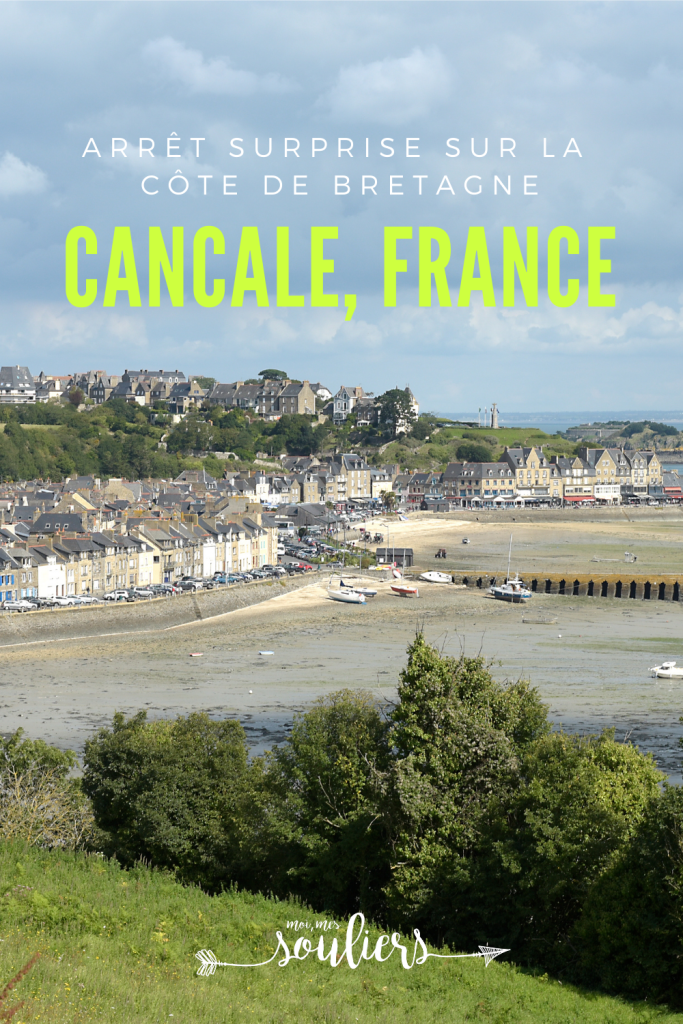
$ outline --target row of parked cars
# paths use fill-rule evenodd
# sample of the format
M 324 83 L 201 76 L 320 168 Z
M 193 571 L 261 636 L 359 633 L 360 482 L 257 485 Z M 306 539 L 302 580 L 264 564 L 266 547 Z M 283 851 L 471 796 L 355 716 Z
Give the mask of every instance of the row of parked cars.
M 218 586 L 232 585 L 262 579 L 277 578 L 312 571 L 313 567 L 303 561 L 282 566 L 266 565 L 260 568 L 238 573 L 217 572 L 209 579 L 186 576 L 172 583 L 153 584 L 147 587 L 139 586 L 118 589 L 106 594 L 101 598 L 88 595 L 45 598 L 32 597 L 0 602 L 0 610 L 23 612 L 33 611 L 40 608 L 83 606 L 103 603 L 130 602 L 164 596 L 170 596 L 190 591 L 213 589 Z

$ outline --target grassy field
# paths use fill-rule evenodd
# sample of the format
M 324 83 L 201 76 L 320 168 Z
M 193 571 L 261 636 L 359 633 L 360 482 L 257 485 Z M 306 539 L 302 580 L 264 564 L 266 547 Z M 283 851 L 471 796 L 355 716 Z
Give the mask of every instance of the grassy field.
M 594 993 L 585 993 L 546 976 L 535 976 L 500 961 L 485 968 L 482 959 L 432 960 L 407 972 L 394 956 L 385 963 L 364 962 L 355 970 L 309 959 L 253 969 L 219 968 L 213 977 L 197 977 L 196 951 L 211 948 L 220 960 L 247 964 L 267 960 L 276 948 L 275 931 L 281 929 L 291 948 L 297 934 L 287 929 L 287 920 L 322 920 L 304 907 L 244 893 L 227 893 L 214 897 L 176 883 L 169 876 L 140 867 L 128 872 L 98 857 L 30 850 L 23 846 L 0 844 L 0 976 L 4 983 L 38 951 L 40 961 L 12 991 L 2 1009 L 24 1000 L 13 1024 L 77 1024 L 94 1021 L 148 1024 L 164 1021 L 216 1024 L 239 1021 L 353 1024 L 357 1022 L 488 1022 L 492 1024 L 571 1024 L 645 1024 L 650 1021 L 683 1022 L 683 1016 L 645 1004 L 631 1004 Z M 320 933 L 302 932 L 316 944 Z M 371 941 L 379 933 L 370 928 Z
M 56 431 L 62 429 L 64 425 L 62 424 L 21 424 L 22 429 L 27 430 L 41 430 Z

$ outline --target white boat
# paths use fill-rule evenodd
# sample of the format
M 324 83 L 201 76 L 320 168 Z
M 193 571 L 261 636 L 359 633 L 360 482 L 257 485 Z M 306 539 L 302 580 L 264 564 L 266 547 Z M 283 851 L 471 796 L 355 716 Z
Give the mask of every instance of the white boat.
M 528 589 L 517 575 L 510 577 L 510 570 L 512 539 L 512 534 L 510 534 L 510 541 L 508 563 L 508 571 L 504 583 L 490 587 L 489 593 L 493 595 L 495 599 L 515 603 L 524 603 L 531 599 L 532 595 L 532 591 Z
M 683 668 L 676 668 L 676 661 L 667 661 L 658 666 L 650 668 L 654 678 L 683 678 Z
M 340 581 L 340 589 L 343 589 L 347 592 L 353 592 L 361 594 L 367 598 L 371 598 L 376 596 L 378 592 L 376 589 L 369 588 L 367 587 L 357 586 L 351 583 L 345 583 L 342 578 Z
M 397 584 L 391 584 L 391 590 L 398 595 L 404 597 L 419 597 L 419 591 L 417 587 L 406 584 Z
M 420 580 L 432 583 L 447 584 L 452 584 L 453 580 L 451 575 L 447 573 L 436 571 L 427 571 L 419 576 Z
M 366 598 L 363 594 L 353 590 L 343 590 L 328 590 L 328 597 L 336 601 L 353 604 L 366 604 Z

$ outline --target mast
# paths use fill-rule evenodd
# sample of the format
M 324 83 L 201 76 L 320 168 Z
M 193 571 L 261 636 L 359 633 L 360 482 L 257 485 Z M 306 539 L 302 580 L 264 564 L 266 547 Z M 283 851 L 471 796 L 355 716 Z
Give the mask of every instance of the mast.
M 510 536 L 509 552 L 508 563 L 507 578 L 509 581 L 510 573 L 511 558 L 512 536 L 512 532 Z

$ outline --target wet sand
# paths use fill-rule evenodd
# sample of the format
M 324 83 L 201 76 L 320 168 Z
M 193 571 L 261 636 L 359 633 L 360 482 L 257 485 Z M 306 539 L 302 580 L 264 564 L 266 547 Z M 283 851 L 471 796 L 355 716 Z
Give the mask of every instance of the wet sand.
M 28 734 L 81 752 L 86 739 L 100 725 L 109 725 L 115 710 L 131 714 L 144 707 L 153 719 L 202 710 L 214 717 L 237 717 L 244 724 L 251 746 L 258 752 L 284 739 L 295 713 L 304 710 L 319 696 L 344 687 L 368 689 L 381 701 L 392 700 L 408 644 L 418 628 L 446 653 L 484 654 L 498 679 L 529 678 L 547 703 L 555 726 L 590 733 L 611 726 L 657 756 L 658 762 L 674 781 L 679 781 L 683 681 L 652 680 L 648 668 L 666 658 L 683 662 L 683 608 L 677 603 L 535 595 L 527 607 L 505 605 L 478 591 L 421 583 L 418 601 L 393 596 L 387 584 L 380 584 L 380 593 L 364 607 L 329 601 L 324 587 L 317 585 L 208 620 L 123 638 L 106 637 L 3 649 L 0 673 L 0 732 L 6 734 L 21 726 Z M 556 618 L 556 622 L 523 621 Z
M 511 510 L 504 512 L 467 512 L 438 515 L 431 513 L 411 513 L 407 521 L 382 517 L 373 518 L 372 529 L 383 535 L 384 544 L 413 549 L 416 563 L 423 568 L 500 573 L 506 571 L 510 538 L 512 534 L 512 568 L 522 573 L 565 572 L 597 574 L 601 572 L 683 573 L 683 506 L 671 506 L 663 509 L 622 507 L 597 510 Z M 437 559 L 433 556 L 440 547 L 447 549 L 447 559 Z M 638 556 L 635 564 L 624 560 L 627 551 Z M 355 539 L 360 536 L 355 532 L 350 535 Z M 461 543 L 466 536 L 470 544 Z

